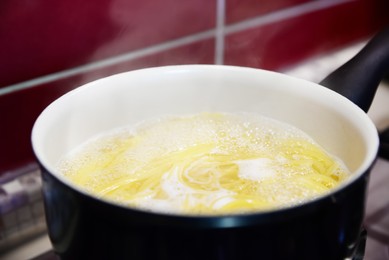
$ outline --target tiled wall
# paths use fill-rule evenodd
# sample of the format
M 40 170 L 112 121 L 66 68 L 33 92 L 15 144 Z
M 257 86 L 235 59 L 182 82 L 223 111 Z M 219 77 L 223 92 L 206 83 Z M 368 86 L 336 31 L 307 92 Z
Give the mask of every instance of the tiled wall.
M 2 0 L 0 7 L 0 175 L 16 173 L 34 161 L 30 143 L 30 133 L 34 121 L 45 106 L 64 93 L 86 82 L 108 75 L 134 69 L 152 66 L 195 63 L 240 65 L 275 70 L 280 70 L 308 58 L 368 37 L 389 22 L 389 2 L 385 0 L 163 0 L 105 0 L 85 1 L 69 0 L 45 1 L 41 0 L 27 1 Z

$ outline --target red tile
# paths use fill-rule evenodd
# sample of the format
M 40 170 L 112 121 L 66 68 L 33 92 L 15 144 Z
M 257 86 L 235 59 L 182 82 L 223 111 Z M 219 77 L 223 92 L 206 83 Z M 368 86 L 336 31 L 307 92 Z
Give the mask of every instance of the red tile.
M 310 57 L 341 46 L 357 40 L 363 39 L 369 36 L 385 24 L 389 25 L 389 17 L 386 10 L 389 10 L 389 2 L 383 0 L 372 2 L 374 1 L 353 1 L 340 5 L 322 10 L 313 12 L 297 17 L 276 22 L 226 36 L 225 53 L 225 63 L 229 64 L 254 67 L 272 70 L 278 70 Z
M 3 0 L 0 5 L 0 55 L 1 59 L 0 68 L 1 73 L 0 86 L 4 86 L 76 66 L 181 37 L 213 28 L 215 24 L 215 6 L 216 0 L 167 0 L 163 1 L 153 0 L 107 0 L 85 1 L 70 0 L 48 1 L 21 1 Z
M 250 18 L 267 13 L 281 9 L 298 5 L 307 2 L 314 1 L 312 0 L 274 0 L 270 1 L 262 0 L 226 0 L 226 23 L 229 24 L 241 21 L 242 20 Z
M 0 151 L 0 175 L 8 171 L 13 171 L 17 168 L 28 164 L 34 160 L 31 148 L 30 141 L 31 128 L 35 120 L 41 111 L 53 100 L 77 85 L 73 79 L 69 79 L 50 84 L 46 84 L 40 87 L 36 87 L 0 96 L 0 111 L 3 111 L 0 115 L 0 122 L 1 126 L 0 133 L 1 134 L 0 145 L 2 148 Z
M 87 82 L 117 73 L 134 69 L 153 66 L 158 66 L 176 64 L 209 64 L 213 63 L 214 57 L 214 40 L 211 39 L 195 43 L 130 61 L 107 67 L 94 70 L 70 77 L 8 94 L 0 95 L 0 137 L 1 135 L 0 144 L 0 176 L 8 171 L 12 171 L 18 168 L 22 168 L 30 163 L 34 161 L 30 140 L 31 129 L 36 118 L 47 105 L 66 92 Z

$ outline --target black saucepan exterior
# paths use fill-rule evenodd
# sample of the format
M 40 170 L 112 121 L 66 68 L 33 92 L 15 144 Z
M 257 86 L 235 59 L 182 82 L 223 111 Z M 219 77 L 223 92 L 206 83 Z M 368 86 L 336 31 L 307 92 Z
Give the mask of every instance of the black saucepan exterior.
M 154 259 L 179 260 L 216 259 L 221 260 L 244 259 L 344 259 L 352 255 L 358 243 L 358 239 L 362 226 L 364 212 L 366 187 L 368 182 L 369 170 L 360 176 L 355 182 L 330 196 L 296 207 L 267 213 L 210 217 L 165 215 L 129 209 L 103 202 L 74 190 L 63 183 L 43 168 L 43 190 L 49 234 L 56 252 L 64 259 Z

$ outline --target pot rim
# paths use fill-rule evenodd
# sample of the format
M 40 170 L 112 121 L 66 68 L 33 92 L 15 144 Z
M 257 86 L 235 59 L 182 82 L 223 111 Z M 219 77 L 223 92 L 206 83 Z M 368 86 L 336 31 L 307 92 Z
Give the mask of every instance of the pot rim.
M 345 97 L 327 88 L 315 83 L 276 72 L 253 68 L 224 65 L 199 65 L 177 65 L 148 68 L 130 71 L 117 74 L 90 82 L 70 91 L 57 99 L 44 109 L 35 122 L 32 131 L 31 140 L 34 153 L 42 168 L 44 168 L 59 181 L 66 186 L 77 191 L 86 196 L 113 205 L 136 211 L 160 215 L 168 217 L 193 218 L 214 218 L 240 216 L 261 215 L 270 214 L 292 210 L 319 201 L 327 199 L 331 197 L 354 183 L 364 175 L 373 165 L 377 156 L 378 148 L 379 144 L 378 133 L 374 124 L 365 112 Z M 364 122 L 364 131 L 368 133 L 370 139 L 366 142 L 368 146 L 366 155 L 363 162 L 357 170 L 352 172 L 353 176 L 339 185 L 328 193 L 306 201 L 301 204 L 288 206 L 280 208 L 250 213 L 238 213 L 227 215 L 198 215 L 155 212 L 137 208 L 122 205 L 105 199 L 99 198 L 90 194 L 71 183 L 64 177 L 60 176 L 54 168 L 45 159 L 42 150 L 38 141 L 39 137 L 42 133 L 41 125 L 52 109 L 66 99 L 70 98 L 78 93 L 94 87 L 98 85 L 102 86 L 104 82 L 116 78 L 136 74 L 147 74 L 151 72 L 162 73 L 180 72 L 187 70 L 197 71 L 206 70 L 220 70 L 237 72 L 242 71 L 261 74 L 267 74 L 293 81 L 304 83 L 303 85 L 309 85 L 311 89 L 309 93 L 317 91 L 324 95 L 332 98 L 346 107 L 354 113 L 353 115 Z M 303 90 L 309 90 L 305 86 Z

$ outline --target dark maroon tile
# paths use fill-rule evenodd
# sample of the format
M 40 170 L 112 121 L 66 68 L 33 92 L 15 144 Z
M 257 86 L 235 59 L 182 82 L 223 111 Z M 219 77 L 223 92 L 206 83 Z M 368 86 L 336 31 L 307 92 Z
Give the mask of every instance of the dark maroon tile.
M 277 70 L 303 60 L 309 57 L 320 54 L 331 49 L 338 48 L 351 42 L 362 39 L 369 36 L 385 24 L 389 24 L 389 17 L 385 10 L 388 10 L 389 4 L 386 0 L 378 1 L 352 1 L 339 5 L 306 14 L 301 16 L 283 20 L 262 26 L 231 34 L 226 37 L 225 52 L 225 63 L 229 64 L 254 67 L 273 70 Z
M 58 80 L 0 96 L 0 137 L 1 135 L 0 144 L 0 175 L 18 168 L 22 168 L 26 165 L 35 162 L 30 142 L 30 135 L 33 124 L 37 117 L 46 106 L 58 97 L 76 87 L 90 81 L 117 73 L 130 70 L 147 67 L 177 64 L 208 64 L 213 63 L 214 57 L 214 39 L 209 39 L 151 55 L 137 59 L 98 69 L 93 70 L 75 75 L 67 78 Z
M 107 0 L 85 1 L 70 0 L 48 1 L 17 1 L 5 0 L 0 2 L 0 55 L 1 59 L 0 68 L 1 73 L 0 86 L 4 86 L 105 58 L 115 55 L 207 30 L 212 29 L 215 24 L 215 6 L 216 0 L 167 0 L 163 1 L 151 0 Z
M 229 24 L 241 21 L 242 20 L 265 14 L 274 11 L 281 9 L 298 5 L 307 2 L 314 1 L 312 0 L 275 0 L 271 1 L 261 0 L 226 0 L 226 23 Z
M 77 78 L 69 78 L 65 80 L 60 80 L 52 83 L 44 84 L 41 86 L 27 89 L 0 96 L 0 111 L 3 111 L 0 115 L 1 132 L 0 147 L 3 147 L 0 151 L 0 174 L 8 171 L 12 171 L 16 168 L 20 168 L 27 164 L 31 163 L 34 159 L 31 148 L 30 141 L 30 136 L 33 123 L 41 111 L 52 101 L 64 93 L 77 86 Z

